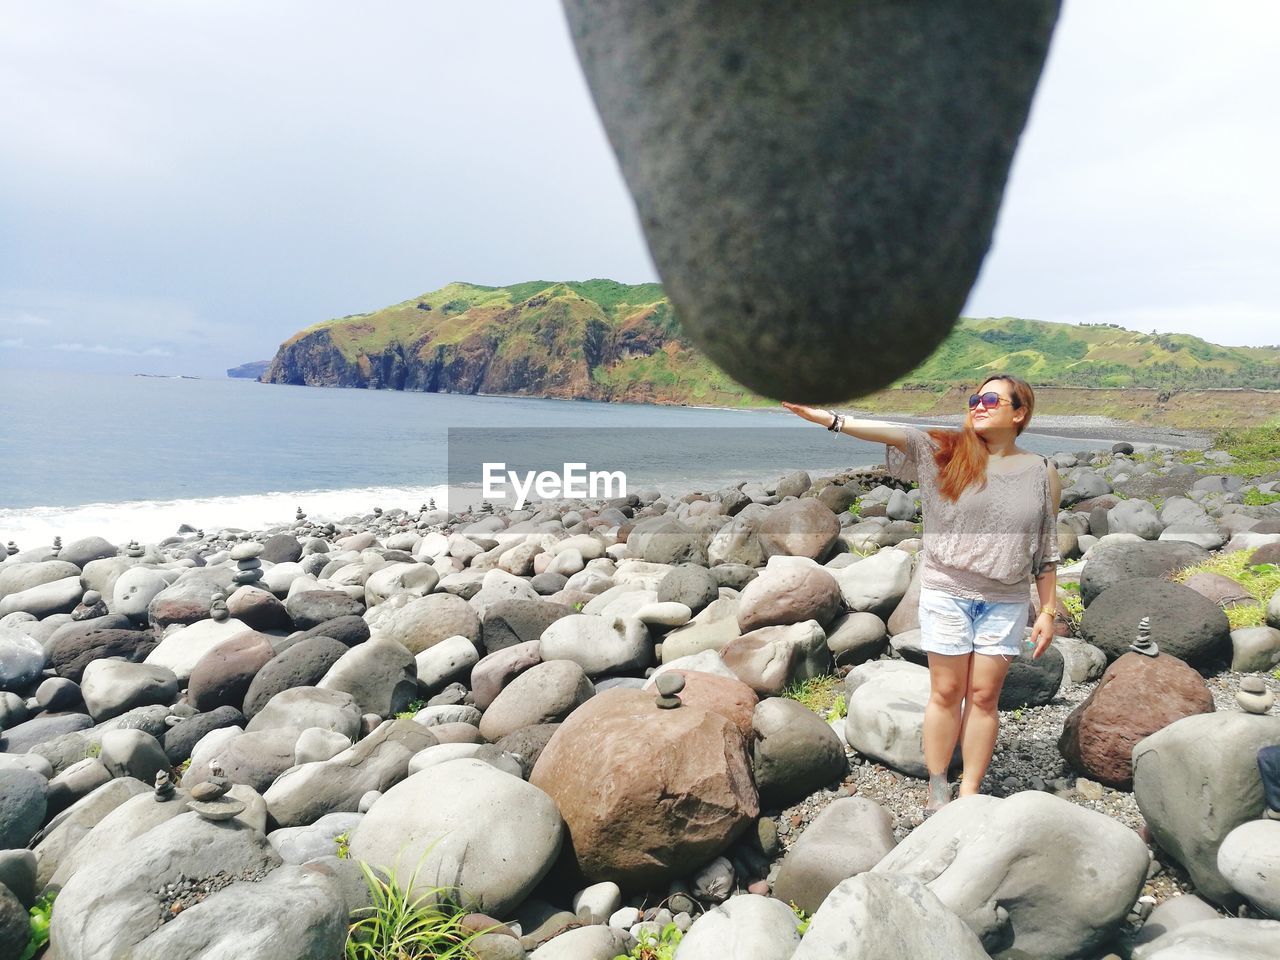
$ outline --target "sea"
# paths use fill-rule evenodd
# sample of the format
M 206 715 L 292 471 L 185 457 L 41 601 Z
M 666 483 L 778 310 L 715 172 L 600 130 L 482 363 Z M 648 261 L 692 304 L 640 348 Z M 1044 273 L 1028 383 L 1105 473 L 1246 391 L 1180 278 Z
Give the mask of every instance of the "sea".
M 830 433 L 781 408 L 752 410 L 495 396 L 268 385 L 255 381 L 0 370 L 0 545 L 13 540 L 21 550 L 96 534 L 114 542 L 154 542 L 177 533 L 179 528 L 256 530 L 292 521 L 299 508 L 313 521 L 339 521 L 381 508 L 415 511 L 424 504 L 455 510 L 487 498 L 496 505 L 515 506 L 523 489 L 529 503 L 564 495 L 613 496 L 648 488 L 676 494 L 696 489 L 713 490 L 745 480 L 768 482 L 801 468 L 815 475 L 884 462 L 885 446 Z M 1018 443 L 1039 453 L 1109 448 L 1110 441 L 1037 434 L 1031 428 Z

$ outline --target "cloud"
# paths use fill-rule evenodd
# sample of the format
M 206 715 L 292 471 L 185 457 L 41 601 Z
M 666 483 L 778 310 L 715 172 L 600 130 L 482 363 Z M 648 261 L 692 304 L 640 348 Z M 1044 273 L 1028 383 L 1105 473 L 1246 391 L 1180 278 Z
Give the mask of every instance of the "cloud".
M 0 318 L 0 324 L 8 326 L 39 327 L 47 327 L 51 325 L 51 321 L 47 317 L 25 312 Z
M 19 337 L 0 340 L 0 349 L 23 349 L 26 347 L 25 340 Z
M 70 343 L 54 343 L 51 349 L 66 352 L 141 357 L 164 357 L 173 356 L 173 352 L 160 347 L 153 346 L 140 350 L 125 347 L 105 345 L 100 343 L 88 344 L 77 342 Z

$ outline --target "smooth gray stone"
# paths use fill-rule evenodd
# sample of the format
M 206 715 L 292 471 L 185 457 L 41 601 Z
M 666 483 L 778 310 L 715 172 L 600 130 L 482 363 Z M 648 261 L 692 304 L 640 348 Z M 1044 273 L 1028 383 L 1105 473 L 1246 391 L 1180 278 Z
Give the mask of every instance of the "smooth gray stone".
M 351 837 L 351 857 L 385 868 L 400 860 L 415 863 L 424 858 L 414 889 L 453 883 L 468 891 L 476 909 L 499 917 L 521 903 L 550 869 L 560 850 L 564 826 L 554 800 L 537 788 L 476 759 L 458 759 L 443 763 L 403 780 L 378 798 Z
M 24 847 L 40 828 L 45 818 L 47 803 L 46 799 L 47 781 L 39 774 L 29 770 L 7 770 L 0 779 L 0 849 Z
M 264 835 L 233 821 L 213 823 L 188 811 L 148 831 L 126 847 L 85 864 L 69 878 L 59 894 L 51 926 L 51 939 L 59 945 L 58 960 L 108 960 L 125 955 L 138 958 L 198 956 L 167 937 L 172 953 L 162 954 L 141 945 L 160 928 L 161 887 L 178 880 L 179 875 L 200 878 L 223 872 L 237 875 L 246 872 L 270 870 L 282 864 Z M 165 925 L 165 933 L 170 935 L 173 925 L 184 922 L 181 916 Z M 283 905 L 275 902 L 271 909 L 282 910 Z M 256 884 L 236 884 L 247 888 Z
M 285 863 L 299 865 L 323 856 L 336 856 L 338 852 L 337 837 L 350 833 L 364 816 L 357 812 L 335 812 L 324 815 L 310 825 L 280 828 L 268 834 L 268 839 Z
M 362 711 L 349 692 L 314 687 L 292 687 L 277 693 L 248 723 L 245 732 L 252 733 L 271 729 L 286 728 L 307 729 L 313 727 L 335 730 L 354 742 L 359 736 Z
M 111 773 L 97 757 L 89 757 L 71 765 L 49 781 L 47 797 L 49 814 L 56 814 L 112 779 Z
M 591 925 L 571 929 L 554 937 L 528 955 L 531 960 L 608 960 L 627 951 L 628 947 L 633 941 L 627 931 L 616 929 L 610 926 Z
M 1181 926 L 1133 950 L 1132 960 L 1235 960 L 1272 960 L 1280 954 L 1280 921 L 1227 918 L 1220 917 Z
M 0 887 L 6 888 L 13 893 L 25 909 L 29 909 L 36 899 L 36 858 L 34 852 L 28 849 L 0 849 Z
M 397 641 L 382 639 L 372 639 L 348 650 L 328 671 L 316 686 L 322 689 L 349 693 L 363 713 L 373 713 L 385 718 L 403 711 L 418 693 L 414 655 Z
M 843 881 L 873 868 L 895 846 L 892 818 L 880 805 L 866 798 L 854 796 L 835 800 L 818 814 L 786 853 L 774 884 L 773 895 L 785 903 L 793 902 L 810 914 L 816 912 L 831 891 Z
M 793 955 L 794 960 L 832 960 L 836 958 L 915 958 L 936 957 L 951 960 L 990 960 L 978 937 L 941 899 L 917 878 L 900 874 L 863 873 L 842 882 L 829 895 L 813 917 L 797 951 Z M 1061 956 L 1057 954 L 1032 954 L 1036 956 Z
M 679 950 L 681 960 L 775 960 L 790 960 L 801 941 L 797 928 L 797 917 L 783 900 L 746 894 L 732 897 L 697 918 L 680 943 Z
M 771 696 L 756 704 L 753 716 L 752 770 L 759 790 L 761 806 L 769 809 L 786 807 L 841 779 L 849 771 L 844 748 L 838 736 L 824 720 L 797 701 Z
M 49 885 L 62 886 L 82 866 L 100 856 L 125 850 L 133 841 L 155 827 L 186 812 L 188 793 L 180 787 L 168 801 L 158 802 L 153 791 L 141 792 L 126 799 L 100 819 L 72 846 L 56 857 L 48 856 L 44 859 L 46 870 L 52 869 Z
M 1005 2 L 982 12 L 963 2 L 915 4 L 821 0 L 786 10 L 751 4 L 637 4 L 622 0 L 564 0 L 571 33 L 596 104 L 636 206 L 656 266 L 684 331 L 710 359 L 744 385 L 766 396 L 829 403 L 880 388 L 921 363 L 951 331 L 988 248 L 1013 153 L 1027 116 L 1058 11 L 1057 1 Z
M 133 778 L 121 778 L 109 781 L 53 818 L 37 836 L 34 848 L 37 859 L 37 885 L 41 890 L 48 884 L 61 859 L 71 850 L 109 813 L 132 796 L 151 791 L 149 786 Z

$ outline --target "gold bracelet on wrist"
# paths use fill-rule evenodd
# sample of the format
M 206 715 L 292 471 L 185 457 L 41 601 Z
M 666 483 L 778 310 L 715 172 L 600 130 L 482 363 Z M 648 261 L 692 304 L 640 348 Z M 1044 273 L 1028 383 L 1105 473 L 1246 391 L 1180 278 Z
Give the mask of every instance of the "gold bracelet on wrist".
M 1039 613 L 1042 614 L 1047 614 L 1056 617 L 1056 606 L 1046 604 L 1041 606 Z

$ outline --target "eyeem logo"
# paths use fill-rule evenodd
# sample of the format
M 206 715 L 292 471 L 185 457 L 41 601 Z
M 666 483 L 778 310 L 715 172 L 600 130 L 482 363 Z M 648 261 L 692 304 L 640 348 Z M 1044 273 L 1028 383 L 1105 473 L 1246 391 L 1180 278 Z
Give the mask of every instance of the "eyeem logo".
M 626 479 L 624 471 L 593 471 L 586 474 L 586 463 L 562 463 L 563 470 L 559 473 L 552 471 L 528 471 L 522 475 L 506 469 L 506 462 L 483 462 L 482 495 L 487 498 L 505 498 L 507 486 L 514 489 L 517 498 L 514 509 L 521 509 L 527 501 L 531 489 L 541 498 L 585 498 L 600 499 L 626 496 Z M 618 485 L 616 493 L 614 487 L 615 480 Z

